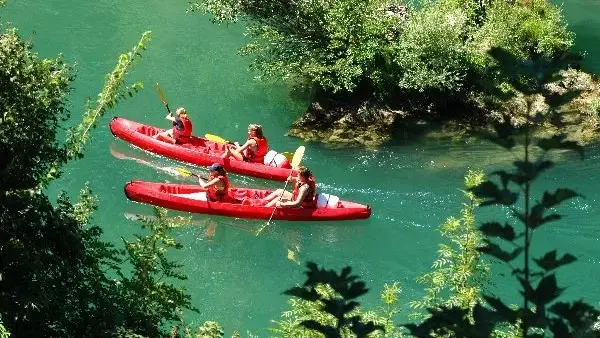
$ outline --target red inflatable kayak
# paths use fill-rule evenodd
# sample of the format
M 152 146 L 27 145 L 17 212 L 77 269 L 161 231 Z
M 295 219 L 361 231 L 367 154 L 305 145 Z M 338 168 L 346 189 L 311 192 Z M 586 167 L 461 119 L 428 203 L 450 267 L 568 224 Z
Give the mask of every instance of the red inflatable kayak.
M 225 151 L 225 144 L 214 142 L 201 137 L 192 136 L 189 143 L 183 144 L 173 144 L 161 141 L 151 137 L 165 130 L 162 129 L 128 120 L 123 118 L 114 117 L 110 124 L 111 133 L 116 136 L 136 146 L 148 151 L 177 160 L 201 166 L 209 166 L 214 163 L 219 163 L 228 171 L 244 175 L 273 180 L 281 181 L 285 181 L 291 172 L 291 163 L 281 155 L 271 156 L 269 158 L 283 158 L 275 162 L 270 160 L 269 165 L 220 158 Z
M 206 200 L 206 190 L 197 185 L 187 185 L 138 181 L 133 181 L 126 184 L 124 189 L 126 195 L 130 200 L 187 212 L 218 215 L 241 218 L 269 220 L 274 207 L 264 207 L 265 202 L 261 200 L 272 191 L 266 190 L 239 188 L 230 188 L 230 196 L 236 199 L 236 203 L 212 202 Z M 277 208 L 272 219 L 298 221 L 349 220 L 370 218 L 371 210 L 369 206 L 347 201 L 339 200 L 335 195 L 318 194 L 318 208 Z

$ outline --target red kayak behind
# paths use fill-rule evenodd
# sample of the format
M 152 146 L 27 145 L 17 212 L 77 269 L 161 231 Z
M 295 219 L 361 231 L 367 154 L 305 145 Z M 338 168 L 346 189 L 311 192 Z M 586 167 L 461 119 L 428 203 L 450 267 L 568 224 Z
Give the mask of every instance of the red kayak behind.
M 252 219 L 263 219 L 268 220 L 273 211 L 273 207 L 264 207 L 263 199 L 272 191 L 258 189 L 236 188 L 230 188 L 229 193 L 236 203 L 214 202 L 208 201 L 206 197 L 206 190 L 197 185 L 190 185 L 137 181 L 133 181 L 126 184 L 124 189 L 126 195 L 130 200 L 186 212 L 227 216 L 232 217 Z M 277 220 L 306 221 L 351 220 L 370 218 L 371 210 L 369 206 L 347 201 L 340 200 L 337 196 L 325 194 L 317 194 L 317 208 L 277 208 L 272 218 Z
M 221 164 L 227 171 L 248 176 L 279 181 L 285 181 L 291 173 L 291 163 L 286 159 L 276 161 L 272 160 L 267 164 L 247 162 L 220 158 L 225 151 L 226 144 L 214 142 L 201 137 L 192 136 L 189 142 L 184 144 L 172 144 L 158 140 L 152 137 L 165 130 L 118 117 L 114 117 L 110 123 L 111 132 L 117 137 L 131 144 L 148 151 L 180 161 L 201 166 L 209 166 L 215 163 Z M 283 158 L 282 154 L 276 157 L 272 156 L 269 158 Z

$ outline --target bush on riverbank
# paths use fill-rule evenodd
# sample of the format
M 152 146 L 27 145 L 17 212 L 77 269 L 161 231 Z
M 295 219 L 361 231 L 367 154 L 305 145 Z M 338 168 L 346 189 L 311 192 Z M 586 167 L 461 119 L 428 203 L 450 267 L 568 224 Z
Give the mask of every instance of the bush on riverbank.
M 485 125 L 501 106 L 495 96 L 498 88 L 510 89 L 496 69 L 494 60 L 488 56 L 488 51 L 495 47 L 509 51 L 524 60 L 548 59 L 569 52 L 575 36 L 566 27 L 559 7 L 546 0 L 487 1 L 455 0 L 424 1 L 418 6 L 381 0 L 290 1 L 279 0 L 266 3 L 254 0 L 199 0 L 191 5 L 190 10 L 212 13 L 214 22 L 230 22 L 242 19 L 246 23 L 250 41 L 239 52 L 252 58 L 251 66 L 263 79 L 282 80 L 292 85 L 313 89 L 313 105 L 293 126 L 291 134 L 309 139 L 322 138 L 339 142 L 341 133 L 360 143 L 380 143 L 386 139 L 375 134 L 389 134 L 398 121 L 407 119 L 432 121 L 441 117 L 451 120 L 469 120 Z M 308 121 L 322 118 L 331 121 L 324 132 L 322 126 L 315 130 Z M 376 125 L 366 133 L 373 135 L 356 135 L 356 130 Z M 330 112 L 319 113 L 320 107 L 329 107 Z M 393 113 L 391 121 L 383 110 Z

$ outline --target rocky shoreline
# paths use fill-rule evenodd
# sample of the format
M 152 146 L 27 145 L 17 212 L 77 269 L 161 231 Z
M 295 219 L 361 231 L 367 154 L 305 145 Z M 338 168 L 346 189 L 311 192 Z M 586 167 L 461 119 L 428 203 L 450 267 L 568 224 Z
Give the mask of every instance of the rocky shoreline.
M 511 111 L 521 111 L 525 102 L 524 97 L 516 97 L 502 104 L 502 110 L 486 109 L 485 103 L 481 103 L 481 110 L 486 112 L 486 119 L 470 120 L 448 120 L 440 123 L 439 114 L 432 113 L 420 114 L 411 113 L 406 110 L 398 110 L 371 99 L 357 100 L 353 102 L 323 98 L 314 101 L 310 106 L 292 125 L 286 135 L 310 141 L 316 141 L 330 144 L 371 147 L 377 147 L 393 139 L 393 135 L 404 130 L 404 135 L 414 134 L 415 128 L 419 130 L 418 134 L 426 138 L 453 137 L 472 134 L 472 132 L 488 128 L 491 121 L 500 118 L 507 113 L 512 116 L 511 123 L 516 126 L 522 125 L 524 118 L 511 113 Z M 559 128 L 549 123 L 545 124 L 542 129 L 546 135 L 565 131 L 571 139 L 586 144 L 598 139 L 600 128 L 600 81 L 592 75 L 578 70 L 570 69 L 562 73 L 563 79 L 548 85 L 548 90 L 554 93 L 563 94 L 575 91 L 581 91 L 575 99 L 561 109 L 560 113 L 565 125 Z M 545 103 L 543 97 L 539 96 L 534 100 L 538 110 L 547 111 L 548 107 Z

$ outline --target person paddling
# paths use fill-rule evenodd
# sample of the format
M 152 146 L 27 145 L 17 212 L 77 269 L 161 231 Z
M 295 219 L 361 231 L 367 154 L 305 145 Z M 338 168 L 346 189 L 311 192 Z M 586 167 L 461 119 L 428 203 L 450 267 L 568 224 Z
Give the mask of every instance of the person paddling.
M 230 186 L 226 171 L 220 164 L 214 162 L 209 168 L 210 174 L 206 182 L 201 178 L 198 178 L 199 183 L 202 188 L 207 188 L 207 197 L 209 201 L 216 202 L 230 202 L 233 200 L 229 195 L 229 188 Z
M 173 128 L 165 131 L 154 136 L 154 138 L 163 141 L 174 144 L 178 143 L 181 144 L 188 143 L 192 134 L 192 124 L 190 120 L 187 115 L 185 108 L 181 107 L 176 110 L 175 116 L 172 116 L 172 114 L 168 114 L 165 118 L 173 123 Z
M 235 142 L 235 146 L 226 146 L 225 153 L 221 156 L 224 158 L 233 158 L 242 161 L 258 163 L 264 163 L 264 158 L 269 150 L 267 139 L 263 136 L 263 129 L 261 125 L 255 124 L 250 124 L 248 127 L 248 137 L 245 143 L 241 147 L 238 142 Z
M 295 183 L 294 188 L 292 193 L 285 191 L 282 189 L 278 189 L 263 199 L 265 201 L 269 201 L 264 207 L 272 207 L 274 206 L 282 208 L 295 208 L 299 207 L 306 208 L 316 208 L 316 182 L 310 170 L 307 167 L 301 166 L 298 169 L 298 177 L 289 176 L 287 180 Z M 278 198 L 282 195 L 281 202 Z

